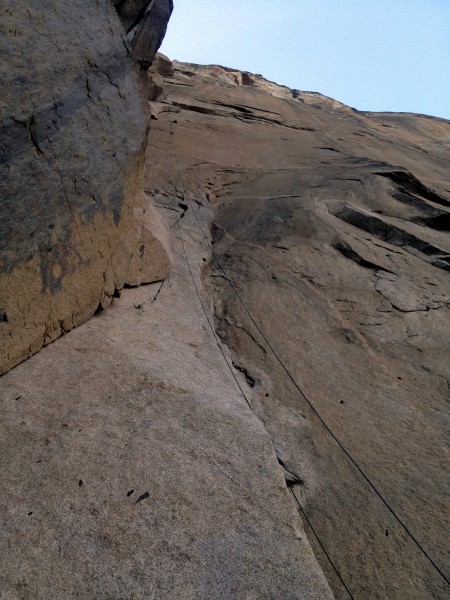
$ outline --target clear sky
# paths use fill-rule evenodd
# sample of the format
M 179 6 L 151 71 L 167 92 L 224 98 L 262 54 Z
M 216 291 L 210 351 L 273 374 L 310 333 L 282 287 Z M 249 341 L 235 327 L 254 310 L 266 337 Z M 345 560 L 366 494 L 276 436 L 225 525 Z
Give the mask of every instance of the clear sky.
M 360 110 L 417 112 L 450 119 L 450 0 L 174 0 L 175 8 L 161 51 L 173 59 L 204 64 L 218 64 L 262 74 L 266 78 L 293 88 L 321 92 Z

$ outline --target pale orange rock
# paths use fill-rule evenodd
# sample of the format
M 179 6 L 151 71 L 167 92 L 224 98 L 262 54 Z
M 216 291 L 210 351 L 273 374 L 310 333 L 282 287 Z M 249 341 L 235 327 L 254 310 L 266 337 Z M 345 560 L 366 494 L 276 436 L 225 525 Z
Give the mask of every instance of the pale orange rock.
M 444 573 L 449 571 L 446 550 L 446 485 L 448 470 L 445 437 L 448 426 L 450 310 L 449 173 L 449 121 L 422 115 L 360 112 L 317 93 L 292 90 L 254 75 L 214 65 L 202 66 L 175 62 L 175 76 L 166 79 L 166 104 L 181 109 L 177 116 L 161 112 L 154 144 L 158 159 L 147 171 L 146 189 L 177 195 L 189 210 L 201 214 L 210 201 L 214 205 L 213 248 L 236 290 L 287 369 L 335 433 Z M 287 470 L 294 491 L 355 598 L 402 600 L 444 599 L 448 592 L 444 579 L 407 535 L 321 424 L 269 348 L 213 258 L 204 272 L 205 284 L 214 301 L 217 333 L 229 347 L 255 411 L 270 433 L 278 458 Z M 307 533 L 337 598 L 349 597 L 308 527 Z M 244 75 L 252 86 L 243 85 Z

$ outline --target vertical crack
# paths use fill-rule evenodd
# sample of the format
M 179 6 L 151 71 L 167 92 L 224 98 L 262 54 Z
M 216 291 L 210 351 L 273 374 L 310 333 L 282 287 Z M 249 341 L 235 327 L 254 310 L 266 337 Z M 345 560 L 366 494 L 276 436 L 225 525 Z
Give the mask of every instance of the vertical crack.
M 38 143 L 37 138 L 36 130 L 35 115 L 33 114 L 29 120 L 27 124 L 28 129 L 30 138 L 30 140 L 35 148 L 37 156 L 43 156 L 44 154 Z

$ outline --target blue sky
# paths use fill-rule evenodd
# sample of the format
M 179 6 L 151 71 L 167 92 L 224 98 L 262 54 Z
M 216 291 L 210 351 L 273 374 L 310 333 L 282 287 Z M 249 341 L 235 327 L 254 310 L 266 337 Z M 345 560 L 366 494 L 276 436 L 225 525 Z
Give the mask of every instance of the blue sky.
M 173 59 L 204 64 L 214 63 L 262 74 L 267 78 L 290 87 L 320 92 L 361 110 L 418 112 L 450 119 L 450 0 L 174 0 L 175 8 L 161 51 Z

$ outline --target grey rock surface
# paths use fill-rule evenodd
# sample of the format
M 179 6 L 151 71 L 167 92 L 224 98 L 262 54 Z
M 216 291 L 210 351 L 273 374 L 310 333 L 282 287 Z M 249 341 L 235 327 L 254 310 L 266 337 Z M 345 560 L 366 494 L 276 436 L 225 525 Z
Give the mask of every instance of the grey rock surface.
M 127 34 L 127 38 L 131 44 L 133 58 L 145 68 L 150 66 L 164 38 L 169 20 L 173 10 L 173 0 L 115 0 L 116 9 Z
M 151 90 L 152 137 L 146 149 L 145 196 L 141 195 L 142 173 L 115 161 L 132 190 L 119 211 L 93 211 L 92 223 L 75 202 L 75 218 L 63 221 L 84 243 L 62 246 L 70 267 L 63 276 L 58 262 L 45 280 L 31 259 L 1 287 L 19 301 L 14 312 L 0 308 L 0 332 L 22 317 L 23 332 L 41 331 L 40 344 L 50 341 L 52 329 L 40 326 L 80 299 L 106 274 L 98 294 L 106 309 L 0 378 L 0 438 L 2 462 L 0 473 L 0 593 L 2 600 L 87 598 L 112 599 L 341 599 L 349 597 L 323 552 L 324 547 L 354 598 L 401 600 L 447 599 L 447 585 L 332 439 L 272 353 L 271 347 L 322 417 L 443 572 L 448 573 L 447 528 L 449 341 L 449 122 L 419 115 L 361 113 L 319 94 L 292 90 L 239 70 L 174 63 L 174 70 L 163 61 Z M 74 116 L 91 116 L 81 108 L 53 138 L 37 135 L 36 120 L 26 120 L 28 151 L 42 161 L 62 136 L 81 142 L 74 155 L 74 188 L 83 190 L 78 156 L 98 124 L 80 129 Z M 166 270 L 171 251 L 176 266 L 164 283 L 117 291 L 126 282 L 139 283 L 143 268 Z M 152 262 L 146 263 L 134 235 L 136 219 L 153 229 Z M 19 158 L 5 168 L 19 181 L 36 163 Z M 114 107 L 113 85 L 106 84 L 107 95 L 96 88 L 95 101 Z M 144 141 L 138 143 L 140 116 L 130 142 L 143 165 Z M 98 181 L 108 193 L 116 178 L 97 172 Z M 42 293 L 42 281 L 55 281 L 55 292 Z M 27 248 L 27 236 L 13 238 L 18 248 Z M 111 5 L 113 32 L 122 28 Z M 243 302 L 266 336 L 265 340 L 243 307 Z M 33 304 L 20 290 L 27 284 Z M 87 160 L 89 181 L 97 182 Z M 110 122 L 123 123 L 114 111 Z M 210 255 L 212 247 L 224 271 Z
M 167 274 L 170 264 L 165 230 L 142 194 L 144 156 L 149 124 L 148 109 L 142 98 L 139 78 L 128 52 L 125 35 L 112 3 L 108 0 L 93 3 L 87 0 L 46 0 L 36 3 L 5 0 L 0 8 L 0 207 L 0 373 L 4 372 L 92 315 L 99 305 L 106 306 L 117 288 L 161 279 Z M 161 36 L 160 23 L 156 36 Z
M 449 121 L 420 115 L 358 112 L 322 95 L 284 88 L 257 76 L 219 67 L 175 63 L 175 76 L 166 79 L 165 106 L 180 110 L 176 115 L 160 110 L 152 142 L 159 156 L 146 178 L 146 190 L 169 194 L 175 189 L 188 214 L 209 200 L 214 206 L 213 248 L 236 290 L 285 366 L 322 417 L 443 573 L 448 575 L 448 408 L 450 377 L 449 181 Z M 233 361 L 246 379 L 254 408 L 269 431 L 278 457 L 289 476 L 288 482 L 354 598 L 409 600 L 447 599 L 448 586 L 337 445 L 296 388 L 249 317 L 215 260 L 204 271 L 205 283 L 214 300 L 217 332 L 232 351 Z M 309 538 L 337 598 L 349 597 L 306 523 Z M 169 170 L 176 146 L 179 168 L 176 174 Z
M 196 230 L 193 215 L 187 214 L 175 225 L 183 212 L 175 193 L 154 196 L 173 231 L 174 269 L 164 282 L 123 291 L 110 307 L 0 378 L 0 436 L 2 463 L 0 474 L 0 597 L 4 600 L 65 600 L 74 598 L 106 600 L 221 600 L 225 598 L 256 600 L 261 598 L 327 600 L 333 597 L 308 542 L 266 429 L 244 400 L 221 353 L 207 319 L 213 322 L 212 304 L 202 288 L 201 269 L 208 257 L 208 248 Z M 199 217 L 207 229 L 212 212 L 205 207 Z M 204 313 L 195 285 L 206 309 Z
M 122 24 L 126 31 L 127 32 L 131 31 L 142 19 L 153 0 L 113 0 L 113 3 L 116 9 Z

